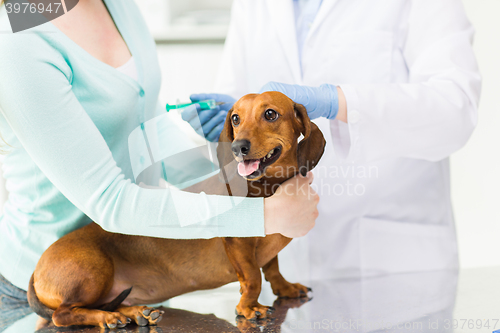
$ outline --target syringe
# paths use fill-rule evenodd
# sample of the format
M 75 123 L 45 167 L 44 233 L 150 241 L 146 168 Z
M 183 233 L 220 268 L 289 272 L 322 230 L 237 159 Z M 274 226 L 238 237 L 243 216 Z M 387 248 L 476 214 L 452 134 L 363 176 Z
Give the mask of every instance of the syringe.
M 181 109 L 189 106 L 195 104 L 199 104 L 201 110 L 208 110 L 214 108 L 215 106 L 225 104 L 225 102 L 217 102 L 213 99 L 208 99 L 210 100 L 198 101 L 199 102 L 186 103 L 171 105 L 167 104 L 166 107 L 167 112 L 174 109 Z

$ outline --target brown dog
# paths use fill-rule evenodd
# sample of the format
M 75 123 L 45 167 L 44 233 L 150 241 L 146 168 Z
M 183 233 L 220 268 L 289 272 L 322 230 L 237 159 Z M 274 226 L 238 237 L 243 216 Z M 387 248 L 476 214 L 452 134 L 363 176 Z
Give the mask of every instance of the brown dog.
M 287 282 L 279 272 L 277 254 L 292 240 L 279 234 L 250 238 L 223 238 L 188 240 L 164 239 L 126 235 L 106 232 L 94 222 L 61 238 L 45 251 L 38 263 L 30 282 L 28 297 L 30 305 L 37 314 L 58 326 L 91 325 L 111 328 L 123 327 L 132 320 L 141 326 L 157 323 L 161 318 L 161 311 L 134 304 L 149 304 L 162 302 L 177 295 L 197 290 L 216 288 L 239 279 L 242 294 L 236 313 L 247 318 L 265 318 L 273 309 L 257 302 L 261 287 L 261 267 L 276 296 L 291 298 L 306 297 L 308 287 Z M 258 95 L 247 95 L 240 99 L 228 113 L 217 152 L 222 173 L 187 189 L 188 191 L 235 195 L 240 192 L 229 185 L 238 173 L 246 179 L 244 195 L 254 197 L 267 197 L 273 194 L 278 185 L 300 172 L 304 174 L 315 166 L 323 153 L 325 141 L 321 132 L 309 119 L 305 108 L 279 92 L 268 92 Z M 305 137 L 298 143 L 301 133 Z

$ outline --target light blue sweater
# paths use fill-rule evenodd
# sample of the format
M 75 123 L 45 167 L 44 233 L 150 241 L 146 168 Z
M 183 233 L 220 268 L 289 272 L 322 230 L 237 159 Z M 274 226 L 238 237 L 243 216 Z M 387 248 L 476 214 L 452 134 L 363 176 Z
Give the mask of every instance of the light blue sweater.
M 161 78 L 154 42 L 133 0 L 104 0 L 110 13 L 136 61 L 139 77 L 137 81 L 94 58 L 62 33 L 50 22 L 21 33 L 4 33 L 11 30 L 4 5 L 0 9 L 0 132 L 8 144 L 3 169 L 9 195 L 4 214 L 0 220 L 0 273 L 19 288 L 27 289 L 29 279 L 41 254 L 56 240 L 67 233 L 94 221 L 108 231 L 128 234 L 167 238 L 210 238 L 220 236 L 264 236 L 263 198 L 240 199 L 237 204 L 228 197 L 186 193 L 178 190 L 140 188 L 133 182 L 137 164 L 145 163 L 141 170 L 147 167 L 150 156 L 132 156 L 134 151 L 142 155 L 140 136 L 148 124 L 156 131 L 163 150 L 162 156 L 169 155 L 168 150 L 177 151 L 194 147 L 187 136 L 165 117 L 160 121 L 147 122 L 164 113 L 158 99 Z M 175 160 L 161 172 L 171 181 L 180 182 L 193 177 L 175 166 Z

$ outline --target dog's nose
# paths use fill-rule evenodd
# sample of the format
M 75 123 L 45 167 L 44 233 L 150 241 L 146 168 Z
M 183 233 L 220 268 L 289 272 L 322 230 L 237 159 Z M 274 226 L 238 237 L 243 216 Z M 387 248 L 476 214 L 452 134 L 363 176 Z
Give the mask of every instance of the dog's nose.
M 251 145 L 250 141 L 246 140 L 239 140 L 233 142 L 231 148 L 234 154 L 238 156 L 240 155 L 244 156 L 248 154 L 250 150 L 250 145 Z

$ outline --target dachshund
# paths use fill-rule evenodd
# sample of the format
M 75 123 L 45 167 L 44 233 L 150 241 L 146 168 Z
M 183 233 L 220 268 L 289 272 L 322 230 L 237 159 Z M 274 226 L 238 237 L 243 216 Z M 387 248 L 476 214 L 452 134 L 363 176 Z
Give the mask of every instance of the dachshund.
M 236 309 L 237 315 L 250 319 L 270 317 L 274 308 L 259 304 L 258 299 L 261 289 L 261 268 L 274 293 L 281 298 L 306 297 L 310 289 L 300 284 L 287 282 L 279 271 L 277 254 L 292 240 L 280 234 L 274 234 L 263 237 L 227 237 L 208 239 L 165 239 L 106 232 L 97 223 L 91 223 L 60 238 L 43 253 L 30 280 L 28 291 L 28 300 L 31 307 L 47 324 L 51 321 L 57 326 L 88 325 L 106 328 L 121 328 L 133 321 L 139 326 L 154 325 L 162 318 L 163 311 L 138 304 L 154 304 L 191 291 L 217 288 L 231 282 L 239 281 L 241 297 Z M 325 139 L 317 126 L 311 122 L 304 107 L 278 92 L 268 92 L 261 94 L 249 94 L 237 101 L 227 115 L 217 150 L 220 173 L 188 188 L 188 192 L 253 197 L 270 197 L 280 184 L 299 173 L 303 175 L 316 166 L 324 151 Z

